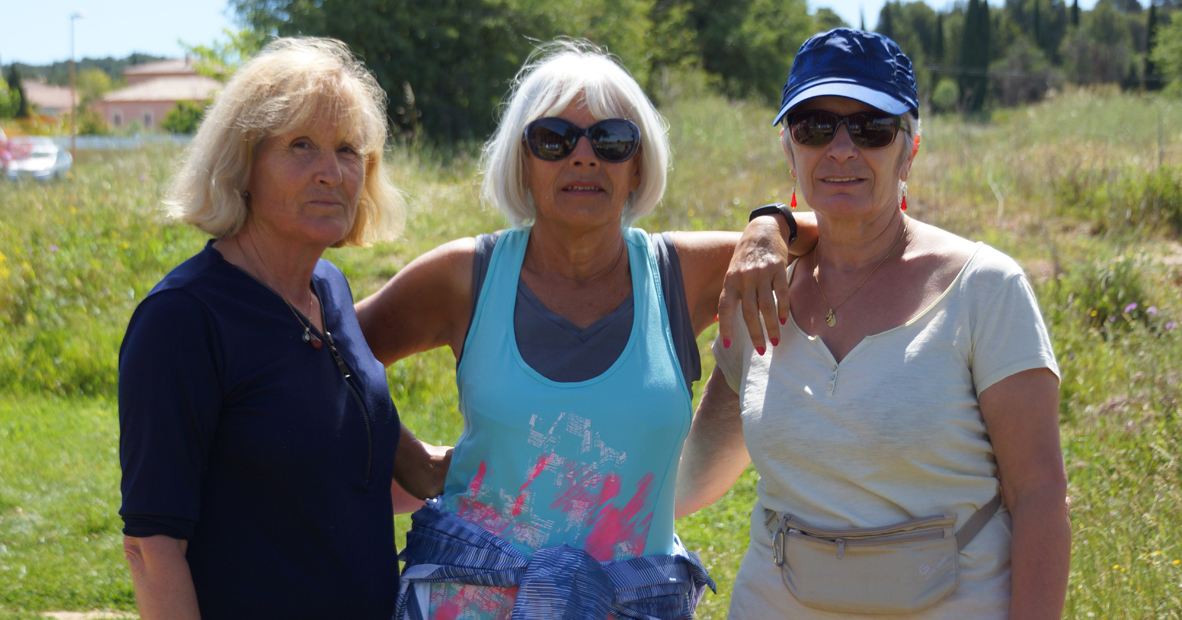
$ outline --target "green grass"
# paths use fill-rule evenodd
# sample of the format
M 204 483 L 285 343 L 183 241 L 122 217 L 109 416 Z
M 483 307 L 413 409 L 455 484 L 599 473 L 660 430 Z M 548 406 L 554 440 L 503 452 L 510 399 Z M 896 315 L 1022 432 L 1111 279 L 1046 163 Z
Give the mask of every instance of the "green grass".
M 117 512 L 119 506 L 118 427 L 116 408 L 112 403 L 98 399 L 72 399 L 34 396 L 0 403 L 0 470 L 4 471 L 0 497 L 0 611 L 17 610 L 132 608 L 134 597 L 123 563 L 121 525 Z
M 1182 618 L 1182 394 L 1182 330 L 1167 326 L 1182 319 L 1182 250 L 1175 218 L 1182 212 L 1182 136 L 1174 129 L 1182 119 L 1182 102 L 1073 90 L 1039 105 L 997 113 L 988 125 L 947 117 L 924 118 L 924 140 L 909 186 L 909 214 L 1010 253 L 1024 265 L 1039 296 L 1063 371 L 1061 429 L 1069 474 L 1074 536 L 1068 618 Z M 134 609 L 131 586 L 121 557 L 118 509 L 117 416 L 114 400 L 117 350 L 131 310 L 167 271 L 202 247 L 203 235 L 160 218 L 158 204 L 178 152 L 170 149 L 82 155 L 73 181 L 49 186 L 0 184 L 0 447 L 0 618 L 36 618 L 45 610 Z M 665 108 L 675 152 L 666 200 L 642 225 L 650 230 L 737 228 L 753 206 L 786 198 L 792 187 L 767 108 L 705 96 L 675 99 Z M 501 218 L 480 206 L 474 158 L 461 148 L 445 156 L 427 151 L 391 154 L 392 174 L 412 208 L 404 240 L 368 249 L 331 250 L 327 256 L 345 270 L 358 297 L 371 293 L 416 255 L 444 241 L 501 227 Z M 707 595 L 698 617 L 724 618 L 735 571 L 745 549 L 756 475 L 750 470 L 719 504 L 677 523 L 688 547 L 700 550 L 719 585 L 720 595 Z M 428 441 L 452 443 L 460 433 L 451 352 L 439 350 L 401 362 L 388 370 L 391 392 L 407 424 Z M 710 330 L 700 339 L 706 375 L 711 371 Z M 400 544 L 410 520 L 397 518 Z

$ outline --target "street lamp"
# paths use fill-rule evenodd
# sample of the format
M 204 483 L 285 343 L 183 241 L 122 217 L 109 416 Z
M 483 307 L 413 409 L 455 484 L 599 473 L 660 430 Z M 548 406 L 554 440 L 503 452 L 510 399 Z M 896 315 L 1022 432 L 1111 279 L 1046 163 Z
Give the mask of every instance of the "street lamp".
M 76 19 L 85 18 L 85 13 L 78 11 L 74 11 L 70 16 L 70 43 L 71 47 L 70 62 L 70 76 L 71 104 L 72 108 L 70 117 L 71 145 L 70 153 L 72 158 L 76 158 L 76 133 L 75 128 L 77 109 L 75 66 L 74 31 L 74 23 Z

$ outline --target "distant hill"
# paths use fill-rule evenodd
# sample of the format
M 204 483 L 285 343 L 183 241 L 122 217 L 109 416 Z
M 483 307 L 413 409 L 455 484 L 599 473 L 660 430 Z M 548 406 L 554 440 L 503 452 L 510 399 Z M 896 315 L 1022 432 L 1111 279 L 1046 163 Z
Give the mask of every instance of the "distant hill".
M 163 60 L 168 58 L 147 54 L 134 53 L 125 58 L 119 59 L 109 57 L 96 59 L 90 58 L 84 58 L 76 62 L 78 72 L 90 68 L 97 68 L 108 74 L 114 83 L 121 83 L 123 69 L 128 66 Z M 69 61 L 60 61 L 49 65 L 27 65 L 23 63 L 11 63 L 17 66 L 24 79 L 37 79 L 42 78 L 49 84 L 63 86 L 69 86 Z M 7 75 L 9 65 L 5 67 L 4 74 Z

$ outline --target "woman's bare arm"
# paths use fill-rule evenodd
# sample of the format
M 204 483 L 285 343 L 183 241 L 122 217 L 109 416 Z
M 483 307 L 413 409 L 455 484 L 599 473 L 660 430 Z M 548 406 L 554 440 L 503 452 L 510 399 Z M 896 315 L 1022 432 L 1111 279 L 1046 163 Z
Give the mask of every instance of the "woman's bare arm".
M 734 483 L 750 461 L 742 433 L 739 398 L 727 383 L 721 371 L 716 367 L 708 381 L 683 449 L 678 472 L 675 505 L 675 518 L 681 518 L 712 504 L 724 495 Z
M 390 490 L 395 514 L 411 512 L 422 506 L 425 499 L 442 495 L 453 448 L 446 446 L 436 446 L 422 442 L 403 424 L 398 447 L 395 454 L 394 481 Z
M 1034 369 L 1015 374 L 989 387 L 979 395 L 979 405 L 997 458 L 1004 501 L 1012 516 L 1011 568 L 1012 592 L 1010 618 L 1017 620 L 1062 618 L 1070 563 L 1071 533 L 1066 499 L 1067 481 L 1060 445 L 1058 421 L 1058 380 L 1048 369 Z
M 466 238 L 449 242 L 421 256 L 402 269 L 376 293 L 356 304 L 356 312 L 363 333 L 375 357 L 387 366 L 410 355 L 442 346 L 450 346 L 458 360 L 468 326 L 472 299 L 472 270 L 475 251 L 475 239 Z M 402 425 L 398 449 L 395 454 L 394 481 L 391 486 L 391 500 L 396 513 L 413 511 L 422 505 L 422 500 L 442 493 L 451 455 L 451 447 L 430 445 L 418 440 L 410 430 Z
M 387 366 L 410 355 L 442 346 L 451 346 L 458 360 L 467 330 L 472 300 L 472 270 L 475 251 L 475 238 L 464 238 L 446 243 L 417 258 L 401 270 L 376 293 L 357 303 L 355 308 L 362 331 L 375 357 Z
M 196 595 L 189 567 L 186 559 L 187 541 L 159 535 L 142 538 L 124 536 L 124 550 L 132 578 L 140 617 L 144 620 L 200 620 L 200 615 Z

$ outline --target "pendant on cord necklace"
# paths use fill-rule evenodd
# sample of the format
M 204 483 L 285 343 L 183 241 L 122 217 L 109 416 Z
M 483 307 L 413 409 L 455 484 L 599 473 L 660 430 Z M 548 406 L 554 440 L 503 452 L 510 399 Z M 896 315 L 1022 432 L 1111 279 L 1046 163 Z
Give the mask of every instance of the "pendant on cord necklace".
M 322 346 L 322 341 L 318 338 L 312 335 L 310 331 L 310 328 L 306 326 L 302 339 L 305 342 L 309 342 L 314 349 L 319 350 Z
M 831 328 L 836 325 L 836 318 L 833 309 L 830 309 L 827 314 L 825 318 L 827 325 Z

